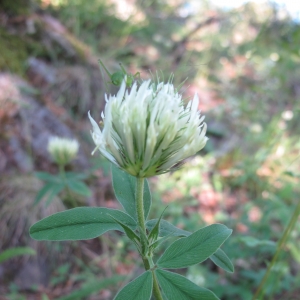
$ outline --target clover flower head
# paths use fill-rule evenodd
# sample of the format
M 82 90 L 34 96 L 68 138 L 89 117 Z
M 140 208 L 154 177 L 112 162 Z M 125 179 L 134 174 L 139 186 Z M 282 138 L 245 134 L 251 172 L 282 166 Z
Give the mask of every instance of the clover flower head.
M 77 156 L 79 145 L 78 141 L 74 139 L 62 138 L 63 137 L 51 136 L 49 140 L 47 149 L 50 154 L 55 162 L 60 165 L 65 165 L 67 164 Z
M 138 87 L 135 82 L 130 90 L 126 90 L 126 85 L 124 80 L 117 95 L 105 95 L 106 105 L 102 113 L 103 127 L 102 131 L 89 112 L 89 116 L 93 129 L 91 133 L 96 146 L 92 154 L 98 149 L 102 155 L 123 170 L 134 176 L 143 178 L 169 172 L 185 159 L 193 155 L 204 147 L 208 139 L 205 135 L 207 127 L 203 121 L 205 116 L 200 116 L 198 109 L 199 100 L 197 94 L 185 107 L 182 99 L 182 95 L 178 93 L 172 83 L 154 83 L 149 80 L 144 82 Z

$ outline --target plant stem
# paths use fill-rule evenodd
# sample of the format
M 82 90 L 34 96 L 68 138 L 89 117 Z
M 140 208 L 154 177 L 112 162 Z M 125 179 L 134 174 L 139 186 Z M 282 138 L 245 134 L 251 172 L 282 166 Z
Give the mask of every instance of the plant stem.
M 66 189 L 67 196 L 69 200 L 73 206 L 74 207 L 78 206 L 77 205 L 75 200 L 72 196 L 69 188 L 67 184 L 67 180 L 65 170 L 65 166 L 66 165 L 62 164 L 57 165 L 59 166 L 59 173 L 62 180 L 65 186 L 65 191 Z
M 150 264 L 149 259 L 146 255 L 146 252 L 148 244 L 146 232 L 145 220 L 144 215 L 144 203 L 143 199 L 144 187 L 144 178 L 138 178 L 137 176 L 136 195 L 136 208 L 138 223 L 140 234 L 140 239 L 142 246 L 142 258 L 144 265 L 145 269 L 148 270 L 151 268 L 151 262 Z M 154 271 L 152 271 L 153 281 L 153 295 L 155 296 L 156 300 L 163 300 L 159 286 Z
M 156 299 L 157 300 L 163 300 L 160 289 L 158 283 L 156 276 L 154 271 L 152 271 L 153 281 L 153 293 Z
M 261 299 L 259 297 L 263 288 L 263 287 L 267 280 L 270 274 L 270 272 L 272 268 L 276 262 L 278 258 L 280 253 L 286 242 L 298 219 L 300 212 L 300 201 L 299 201 L 290 220 L 288 225 L 285 230 L 281 238 L 278 243 L 276 251 L 274 255 L 260 284 L 257 290 L 252 299 L 253 300 Z
M 144 215 L 143 195 L 144 187 L 144 178 L 137 178 L 136 195 L 136 204 L 138 223 L 139 227 L 141 231 L 145 234 L 146 234 L 145 222 Z

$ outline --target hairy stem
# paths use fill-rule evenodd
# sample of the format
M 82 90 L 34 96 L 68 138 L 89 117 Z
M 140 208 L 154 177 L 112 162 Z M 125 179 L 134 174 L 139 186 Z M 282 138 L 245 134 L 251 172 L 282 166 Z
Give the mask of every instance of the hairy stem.
M 255 300 L 260 299 L 260 295 L 263 290 L 263 287 L 267 280 L 270 274 L 272 268 L 276 262 L 278 258 L 280 253 L 286 242 L 298 219 L 300 212 L 300 203 L 299 201 L 290 220 L 288 225 L 285 230 L 281 238 L 278 243 L 276 251 L 271 261 L 263 278 L 260 283 L 259 287 L 257 288 L 256 292 L 251 300 Z
M 144 185 L 144 178 L 137 178 L 136 193 L 136 209 L 137 213 L 138 225 L 140 233 L 140 239 L 142 247 L 142 258 L 145 269 L 148 270 L 150 269 L 152 264 L 153 264 L 152 260 L 148 257 L 146 255 L 148 243 L 147 239 L 145 222 L 144 213 L 144 203 L 143 199 Z M 155 296 L 156 300 L 163 300 L 159 286 L 154 272 L 152 270 L 153 282 L 153 295 Z
M 139 228 L 145 236 L 146 232 L 145 222 L 144 215 L 143 195 L 144 187 L 144 178 L 137 178 L 136 195 L 136 205 L 138 222 Z M 142 235 L 141 233 L 140 235 Z

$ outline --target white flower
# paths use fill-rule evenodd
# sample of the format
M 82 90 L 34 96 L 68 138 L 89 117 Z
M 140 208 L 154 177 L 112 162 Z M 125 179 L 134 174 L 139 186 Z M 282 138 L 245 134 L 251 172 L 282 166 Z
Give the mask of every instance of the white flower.
M 170 171 L 176 165 L 188 157 L 193 155 L 205 146 L 207 139 L 205 135 L 207 126 L 203 122 L 204 116 L 200 117 L 198 109 L 199 100 L 197 95 L 184 107 L 182 97 L 171 83 L 160 83 L 156 85 L 149 80 L 142 83 L 139 88 L 135 82 L 130 91 L 126 90 L 125 80 L 116 96 L 105 96 L 106 102 L 105 111 L 101 114 L 104 126 L 102 131 L 89 112 L 89 118 L 93 127 L 92 136 L 96 146 L 92 154 L 99 148 L 102 155 L 123 170 L 136 177 L 149 177 Z
M 77 140 L 73 139 L 61 138 L 62 137 L 52 136 L 54 137 L 50 137 L 48 144 L 48 150 L 52 157 L 56 163 L 61 165 L 65 165 L 75 158 L 78 152 L 79 146 L 79 144 Z

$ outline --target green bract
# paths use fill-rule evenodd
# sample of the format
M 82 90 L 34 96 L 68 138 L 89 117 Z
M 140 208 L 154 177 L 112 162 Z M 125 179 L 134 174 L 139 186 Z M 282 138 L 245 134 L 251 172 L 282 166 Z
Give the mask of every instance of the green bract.
M 142 83 L 139 88 L 135 82 L 130 91 L 126 90 L 126 81 L 123 82 L 117 95 L 106 97 L 106 106 L 102 116 L 104 126 L 102 131 L 89 112 L 89 117 L 93 127 L 92 136 L 97 149 L 110 161 L 133 176 L 144 178 L 168 172 L 176 165 L 188 157 L 193 155 L 204 147 L 207 141 L 206 132 L 206 125 L 203 121 L 205 116 L 200 117 L 198 109 L 199 100 L 196 94 L 186 107 L 183 104 L 182 97 L 171 83 L 162 83 L 154 84 L 150 80 Z

